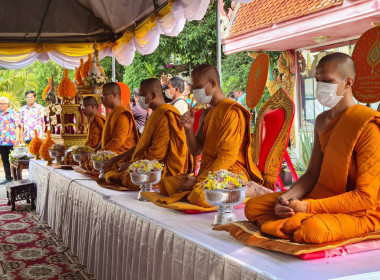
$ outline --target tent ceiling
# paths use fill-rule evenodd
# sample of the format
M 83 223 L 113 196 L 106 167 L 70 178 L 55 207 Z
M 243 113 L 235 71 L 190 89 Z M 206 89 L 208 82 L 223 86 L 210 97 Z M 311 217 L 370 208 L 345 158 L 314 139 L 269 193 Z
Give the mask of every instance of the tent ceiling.
M 134 27 L 140 22 L 167 4 L 167 0 L 32 0 L 0 0 L 0 42 L 30 43 L 81 42 L 88 40 L 92 41 L 96 40 L 100 42 L 109 41 L 113 41 L 121 36 L 123 32 Z

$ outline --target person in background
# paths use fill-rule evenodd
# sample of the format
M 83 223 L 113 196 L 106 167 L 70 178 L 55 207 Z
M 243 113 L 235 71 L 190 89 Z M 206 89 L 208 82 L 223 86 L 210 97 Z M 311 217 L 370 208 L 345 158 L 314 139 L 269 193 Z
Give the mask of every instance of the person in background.
M 103 86 L 101 97 L 103 106 L 111 110 L 111 113 L 107 117 L 103 130 L 101 142 L 99 146 L 102 150 L 109 150 L 119 154 L 121 154 L 127 151 L 137 143 L 139 137 L 136 124 L 135 123 L 134 118 L 130 110 L 121 103 L 121 93 L 120 86 L 114 82 L 109 82 Z
M 177 108 L 181 115 L 182 115 L 189 110 L 189 105 L 186 101 L 183 94 L 185 86 L 184 82 L 181 78 L 177 77 L 172 77 L 168 82 L 166 86 L 165 92 L 165 96 L 169 99 L 171 100 L 171 105 L 172 105 Z
M 237 89 L 239 90 L 234 90 L 234 92 L 233 93 L 236 99 L 235 99 L 239 104 L 244 105 L 245 101 L 246 93 L 241 89 Z
M 43 134 L 45 125 L 44 120 L 44 107 L 36 103 L 36 93 L 33 91 L 27 91 L 25 94 L 27 104 L 21 108 L 20 113 L 20 124 L 19 122 L 20 130 L 20 134 L 21 138 L 25 143 L 29 144 L 34 136 L 34 129 L 37 129 L 38 137 L 43 138 L 42 135 Z
M 162 87 L 159 80 L 155 78 L 151 78 L 142 81 L 140 85 L 140 106 L 143 108 L 149 108 L 153 111 L 146 124 L 146 128 L 136 146 L 130 149 L 124 153 L 110 160 L 104 167 L 106 171 L 106 181 L 111 184 L 109 187 L 119 190 L 139 190 L 140 186 L 133 184 L 128 168 L 133 163 L 140 160 L 156 160 L 164 164 L 164 169 L 161 176 L 163 178 L 180 174 L 187 174 L 191 166 L 184 128 L 179 122 L 180 114 L 174 106 L 165 104 L 163 96 Z M 123 186 L 119 186 L 120 182 Z
M 144 129 L 148 116 L 148 112 L 140 106 L 139 101 L 140 97 L 139 92 L 139 88 L 135 88 L 132 93 L 133 97 L 133 100 L 131 100 L 131 103 L 133 103 L 133 106 L 131 106 L 131 111 L 136 123 L 139 134 L 141 135 Z
M 5 176 L 5 180 L 0 183 L 0 184 L 4 184 L 12 181 L 9 158 L 10 153 L 14 146 L 18 146 L 20 141 L 19 126 L 19 118 L 17 113 L 13 110 L 8 108 L 9 104 L 8 98 L 4 97 L 0 97 L 0 109 L 1 113 L 0 118 L 0 127 L 1 131 L 0 136 L 0 152 L 4 168 Z
M 183 93 L 185 99 L 190 105 L 191 103 L 191 99 L 192 87 L 190 83 L 186 81 L 185 82 L 185 89 Z
M 87 137 L 85 144 L 86 145 L 92 148 L 97 148 L 101 142 L 102 134 L 106 119 L 103 115 L 99 113 L 99 105 L 95 97 L 91 96 L 88 96 L 83 99 L 83 103 L 82 108 L 84 115 L 89 118 Z
M 235 92 L 230 92 L 227 97 L 228 98 L 232 100 L 237 101 L 237 99 L 234 93 Z
M 165 87 L 166 86 L 168 81 L 172 78 L 172 75 L 171 74 L 167 74 L 163 73 L 160 78 L 160 82 L 162 87 Z

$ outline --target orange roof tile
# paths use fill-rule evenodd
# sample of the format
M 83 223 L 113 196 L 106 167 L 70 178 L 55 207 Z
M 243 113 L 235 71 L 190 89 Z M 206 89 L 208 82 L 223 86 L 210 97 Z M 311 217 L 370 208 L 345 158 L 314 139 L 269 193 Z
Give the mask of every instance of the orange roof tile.
M 246 4 L 240 4 L 233 23 L 231 27 L 227 38 L 231 38 L 246 33 L 262 28 L 271 26 L 273 24 L 300 17 L 316 12 L 338 5 L 342 4 L 344 0 L 254 0 L 250 3 Z

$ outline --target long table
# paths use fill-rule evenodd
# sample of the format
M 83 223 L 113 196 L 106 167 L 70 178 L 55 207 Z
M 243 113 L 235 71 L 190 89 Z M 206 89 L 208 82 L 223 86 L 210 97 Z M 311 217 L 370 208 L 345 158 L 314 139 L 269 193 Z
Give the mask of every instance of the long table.
M 121 192 L 100 187 L 96 182 L 71 170 L 54 169 L 46 166 L 46 162 L 31 160 L 29 170 L 29 178 L 36 182 L 38 191 L 37 211 L 43 220 L 47 222 L 55 232 L 98 280 L 139 279 L 155 279 L 170 280 L 191 279 L 195 280 L 212 279 L 335 279 L 380 279 L 380 251 L 372 251 L 335 258 L 306 261 L 283 254 L 245 246 L 231 237 L 227 232 L 213 231 L 211 225 L 215 213 L 209 213 L 190 215 L 177 211 L 158 207 L 151 203 L 137 201 L 137 192 Z M 234 210 L 240 220 L 244 219 L 243 208 Z

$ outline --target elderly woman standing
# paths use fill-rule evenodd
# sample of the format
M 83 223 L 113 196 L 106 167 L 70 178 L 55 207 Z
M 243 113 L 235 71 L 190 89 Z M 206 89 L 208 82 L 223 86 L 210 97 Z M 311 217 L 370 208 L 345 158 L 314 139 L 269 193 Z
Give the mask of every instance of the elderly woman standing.
M 0 148 L 0 152 L 4 168 L 5 176 L 5 180 L 0 183 L 0 184 L 4 184 L 8 182 L 12 181 L 9 158 L 10 151 L 12 150 L 14 145 L 18 145 L 20 139 L 19 130 L 19 120 L 18 113 L 13 110 L 8 108 L 9 104 L 8 98 L 4 97 L 0 97 Z

